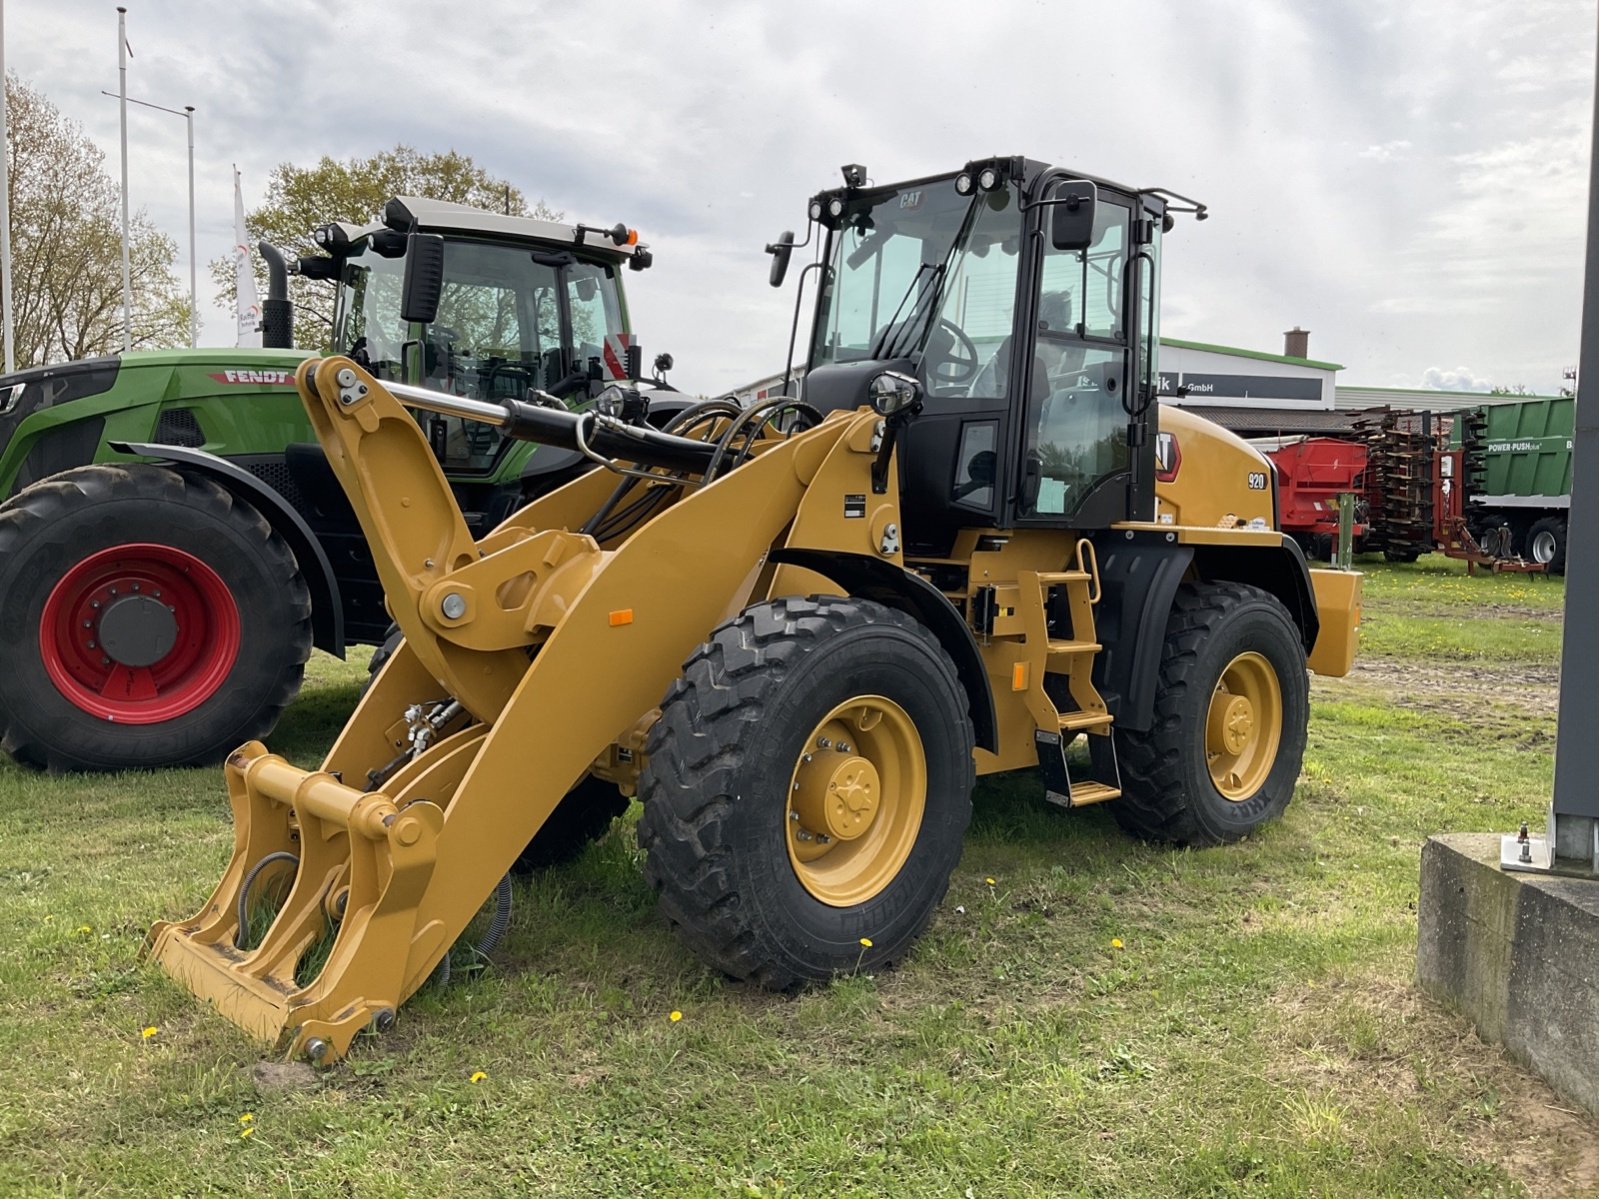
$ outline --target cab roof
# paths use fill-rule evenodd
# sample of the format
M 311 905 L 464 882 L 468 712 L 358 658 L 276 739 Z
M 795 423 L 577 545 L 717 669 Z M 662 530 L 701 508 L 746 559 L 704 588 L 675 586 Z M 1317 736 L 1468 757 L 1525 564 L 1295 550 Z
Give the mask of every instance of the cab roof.
M 588 227 L 586 233 L 575 224 L 497 213 L 463 204 L 415 196 L 396 196 L 385 206 L 386 212 L 408 219 L 410 228 L 431 232 L 476 235 L 500 239 L 510 239 L 582 246 L 586 251 L 619 260 L 635 256 L 644 245 L 615 245 L 610 237 L 595 227 Z M 385 227 L 383 222 L 361 227 L 360 234 L 366 234 Z

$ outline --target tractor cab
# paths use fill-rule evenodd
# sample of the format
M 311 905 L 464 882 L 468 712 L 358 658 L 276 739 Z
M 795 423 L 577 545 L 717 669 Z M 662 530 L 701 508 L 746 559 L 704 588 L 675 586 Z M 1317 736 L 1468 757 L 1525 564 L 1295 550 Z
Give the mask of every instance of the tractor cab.
M 382 379 L 418 385 L 449 394 L 488 401 L 523 398 L 540 391 L 573 403 L 589 399 L 608 383 L 640 378 L 638 351 L 631 336 L 621 279 L 622 268 L 643 269 L 652 257 L 626 226 L 602 229 L 489 213 L 463 205 L 399 196 L 386 204 L 382 223 L 364 227 L 335 224 L 319 229 L 317 239 L 331 257 L 301 260 L 301 272 L 338 281 L 332 344 Z M 491 425 L 436 414 L 429 416 L 424 427 L 446 472 L 491 471 L 504 441 Z
M 1098 528 L 1123 519 L 1150 519 L 1155 466 L 1154 407 L 1160 238 L 1175 196 L 1117 185 L 1016 156 L 971 162 L 960 171 L 889 186 L 870 186 L 861 167 L 845 168 L 846 186 L 814 196 L 808 212 L 820 238 L 817 294 L 802 398 L 821 411 L 859 407 L 888 386 L 885 373 L 915 381 L 917 414 L 901 430 L 902 495 L 915 519 L 908 548 L 914 553 L 942 554 L 960 528 Z

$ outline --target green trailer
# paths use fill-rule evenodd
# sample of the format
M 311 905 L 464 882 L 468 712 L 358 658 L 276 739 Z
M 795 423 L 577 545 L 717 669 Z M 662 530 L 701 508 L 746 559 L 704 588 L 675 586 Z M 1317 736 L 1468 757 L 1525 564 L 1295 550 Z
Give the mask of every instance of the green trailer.
M 293 385 L 302 350 L 204 348 L 130 354 L 35 368 L 0 377 L 0 704 L 0 746 L 17 760 L 54 769 L 112 769 L 213 761 L 270 729 L 298 689 L 312 646 L 342 657 L 350 643 L 382 643 L 390 624 L 381 586 L 354 514 L 322 452 Z M 325 280 L 338 290 L 331 345 L 380 377 L 483 400 L 555 396 L 571 407 L 585 404 L 610 381 L 639 379 L 621 275 L 651 262 L 632 231 L 534 220 L 412 197 L 397 197 L 375 225 L 324 225 L 316 236 L 326 253 L 291 265 L 264 243 L 274 282 L 264 310 L 265 341 L 288 346 L 287 272 Z M 495 427 L 430 414 L 422 425 L 465 516 L 480 537 L 526 500 L 589 465 L 579 454 L 503 438 Z M 444 278 L 436 312 L 409 308 L 412 274 Z M 652 420 L 670 415 L 685 403 L 669 389 L 651 407 Z
M 1455 427 L 1472 466 L 1466 498 L 1468 523 L 1475 533 L 1498 530 L 1509 552 L 1546 565 L 1552 573 L 1564 572 L 1568 516 L 1571 500 L 1575 401 L 1570 397 L 1532 397 L 1511 402 L 1488 404 L 1464 414 Z

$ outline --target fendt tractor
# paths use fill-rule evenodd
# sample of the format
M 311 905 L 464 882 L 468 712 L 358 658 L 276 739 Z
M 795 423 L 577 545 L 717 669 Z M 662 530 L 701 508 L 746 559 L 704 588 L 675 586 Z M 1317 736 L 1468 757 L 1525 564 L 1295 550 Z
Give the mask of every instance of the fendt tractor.
M 266 735 L 297 691 L 312 646 L 342 657 L 348 643 L 381 643 L 391 623 L 365 541 L 294 390 L 294 371 L 307 353 L 290 349 L 289 269 L 337 287 L 331 343 L 380 379 L 404 381 L 484 401 L 539 393 L 578 407 L 608 382 L 640 379 L 639 351 L 631 336 L 620 271 L 649 265 L 651 255 L 625 226 L 605 229 L 509 216 L 413 197 L 397 197 L 374 225 L 329 224 L 316 232 L 324 254 L 289 263 L 263 242 L 272 277 L 262 339 L 272 348 L 142 352 L 33 369 L 0 378 L 0 533 L 0 743 L 19 761 L 59 769 L 103 769 L 217 761 L 242 741 Z M 590 463 L 581 456 L 509 441 L 493 426 L 434 413 L 421 429 L 475 535 L 486 534 L 534 494 Z M 410 311 L 401 304 L 406 279 L 419 272 L 440 277 L 437 313 Z
M 253 1035 L 322 1064 L 339 1059 L 360 1031 L 391 1029 L 400 1004 L 437 973 L 481 909 L 503 930 L 514 859 L 557 808 L 637 795 L 644 870 L 667 921 L 707 964 L 779 990 L 900 961 L 929 922 L 962 851 L 976 773 L 1036 770 L 1041 798 L 1068 809 L 1104 803 L 1136 834 L 1200 846 L 1235 841 L 1285 810 L 1300 770 L 1308 713 L 1308 670 L 1342 675 L 1355 655 L 1360 575 L 1308 569 L 1298 546 L 1276 528 L 1271 464 L 1230 433 L 1154 403 L 1160 238 L 1182 199 L 1008 156 L 896 186 L 869 185 L 860 167 L 809 205 L 819 284 L 803 395 L 738 405 L 707 400 L 652 428 L 644 398 L 619 388 L 582 414 L 519 400 L 465 399 L 379 379 L 348 355 L 303 362 L 296 381 L 332 470 L 349 496 L 403 636 L 321 766 L 303 770 L 249 741 L 224 766 L 237 843 L 220 885 L 195 916 L 154 926 L 147 952 L 173 977 Z M 475 537 L 411 408 L 493 426 L 503 436 L 576 451 L 604 462 Z M 777 278 L 795 245 L 792 236 L 774 245 Z

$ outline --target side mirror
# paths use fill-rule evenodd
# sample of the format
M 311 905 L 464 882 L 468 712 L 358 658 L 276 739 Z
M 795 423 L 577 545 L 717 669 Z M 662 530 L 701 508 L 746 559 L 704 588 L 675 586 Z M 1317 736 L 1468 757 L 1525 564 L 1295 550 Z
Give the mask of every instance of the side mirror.
M 407 250 L 403 281 L 401 316 L 405 322 L 431 323 L 436 319 L 442 293 L 445 247 L 441 235 L 413 232 L 407 236 Z
M 780 287 L 784 281 L 794 245 L 795 234 L 787 230 L 781 234 L 776 242 L 766 246 L 766 252 L 773 256 L 773 261 L 769 275 L 769 285 L 775 288 Z
M 1068 181 L 1058 187 L 1052 201 L 1051 243 L 1053 248 L 1060 251 L 1085 251 L 1092 245 L 1097 192 L 1096 185 L 1088 181 Z

